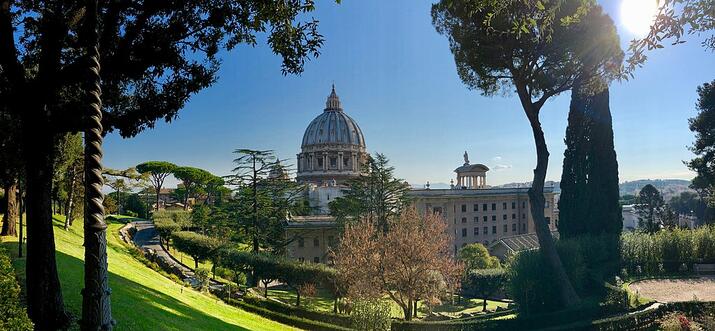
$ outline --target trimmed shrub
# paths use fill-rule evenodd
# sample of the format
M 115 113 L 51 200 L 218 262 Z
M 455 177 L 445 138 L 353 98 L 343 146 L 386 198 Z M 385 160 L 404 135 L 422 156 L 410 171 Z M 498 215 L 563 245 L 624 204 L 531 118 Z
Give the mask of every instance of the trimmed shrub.
M 288 305 L 277 301 L 264 299 L 253 296 L 244 296 L 243 301 L 251 305 L 268 309 L 272 311 L 287 315 L 297 316 L 298 317 L 340 326 L 348 328 L 352 326 L 352 321 L 350 317 L 346 315 L 342 315 L 331 313 L 314 311 Z
M 174 232 L 171 235 L 175 248 L 191 256 L 194 260 L 195 264 L 195 268 L 198 268 L 199 263 L 216 256 L 221 245 L 219 241 L 213 238 L 193 232 L 187 231 L 180 231 Z
M 256 306 L 241 301 L 230 299 L 225 301 L 231 305 L 236 306 L 242 309 L 281 323 L 307 330 L 326 331 L 348 331 L 352 329 L 322 322 L 276 312 L 262 307 Z
M 200 291 L 204 291 L 208 290 L 210 278 L 210 271 L 204 268 L 196 268 L 194 271 L 194 275 L 195 275 L 198 282 L 197 286 Z
M 462 295 L 468 298 L 479 298 L 483 299 L 483 311 L 486 311 L 488 297 L 489 297 L 502 290 L 506 284 L 508 279 L 508 273 L 503 269 L 475 269 L 467 272 L 463 278 L 461 286 Z
M 378 331 L 385 330 L 390 330 L 391 324 L 391 308 L 389 304 L 381 300 L 360 300 L 353 303 L 353 306 L 351 314 L 352 324 L 352 328 L 356 330 L 361 330 L 370 331 L 374 330 Z
M 28 316 L 25 308 L 20 305 L 19 297 L 20 287 L 16 280 L 14 270 L 12 267 L 10 259 L 5 248 L 0 247 L 0 330 L 33 330 L 33 325 Z

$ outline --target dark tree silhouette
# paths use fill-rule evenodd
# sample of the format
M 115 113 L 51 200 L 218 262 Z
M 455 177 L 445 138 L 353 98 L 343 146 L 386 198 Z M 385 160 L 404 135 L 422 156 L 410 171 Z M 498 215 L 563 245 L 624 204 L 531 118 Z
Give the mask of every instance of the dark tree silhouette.
M 715 206 L 715 81 L 701 85 L 697 90 L 699 96 L 697 104 L 698 114 L 689 120 L 689 126 L 691 131 L 695 133 L 695 143 L 689 148 L 697 156 L 686 163 L 689 168 L 697 173 L 691 184 L 692 189 L 697 190 L 703 200 L 707 201 L 711 208 Z
M 660 217 L 665 205 L 662 195 L 653 185 L 649 184 L 643 187 L 639 193 L 637 199 L 635 209 L 638 215 L 639 221 L 639 227 L 650 233 L 654 233 L 661 229 L 661 221 Z
M 155 210 L 159 210 L 159 200 L 161 189 L 166 178 L 167 177 L 172 174 L 174 170 L 177 166 L 172 163 L 167 162 L 163 161 L 149 161 L 140 164 L 135 167 L 137 171 L 142 174 L 149 174 L 151 183 L 155 189 L 156 199 L 156 203 Z
M 537 152 L 537 162 L 529 195 L 532 215 L 540 245 L 548 263 L 555 272 L 555 282 L 559 284 L 561 302 L 566 305 L 572 305 L 580 301 L 564 269 L 556 249 L 544 216 L 545 199 L 543 193 L 549 154 L 539 117 L 542 107 L 549 98 L 571 89 L 576 82 L 588 82 L 596 78 L 608 80 L 618 75 L 618 71 L 622 66 L 623 56 L 612 20 L 596 4 L 575 0 L 541 2 L 523 1 L 504 2 L 487 0 L 472 1 L 458 0 L 443 0 L 432 6 L 433 24 L 439 33 L 448 37 L 460 78 L 471 89 L 480 90 L 483 95 L 491 96 L 505 89 L 514 88 L 531 127 Z

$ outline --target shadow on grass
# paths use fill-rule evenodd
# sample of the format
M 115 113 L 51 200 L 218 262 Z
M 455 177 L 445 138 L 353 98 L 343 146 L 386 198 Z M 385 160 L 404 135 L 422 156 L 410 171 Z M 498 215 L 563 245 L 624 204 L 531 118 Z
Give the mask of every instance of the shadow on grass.
M 215 317 L 198 310 L 166 294 L 110 272 L 109 279 L 112 292 L 111 297 L 113 318 L 118 322 L 114 330 L 248 330 L 239 326 L 227 323 Z M 81 310 L 81 290 L 83 286 L 83 261 L 57 250 L 56 257 L 66 307 L 74 316 L 79 317 Z M 18 242 L 5 242 L 1 244 L 9 250 L 21 284 L 24 288 L 25 276 L 25 258 L 18 258 Z M 177 288 L 181 286 L 176 284 Z

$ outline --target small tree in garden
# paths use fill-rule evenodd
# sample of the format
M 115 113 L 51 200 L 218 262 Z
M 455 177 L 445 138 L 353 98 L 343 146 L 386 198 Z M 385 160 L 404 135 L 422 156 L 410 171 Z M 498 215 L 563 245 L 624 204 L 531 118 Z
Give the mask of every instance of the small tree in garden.
M 660 231 L 661 223 L 660 215 L 662 214 L 665 203 L 663 198 L 659 191 L 652 185 L 648 184 L 642 188 L 637 197 L 637 204 L 635 205 L 635 209 L 638 215 L 639 223 L 639 227 L 640 227 L 647 232 L 652 233 Z
M 213 238 L 193 232 L 187 231 L 178 231 L 171 234 L 175 248 L 191 256 L 195 263 L 195 268 L 198 268 L 199 263 L 209 259 L 216 254 L 221 245 L 219 241 Z
M 160 240 L 163 240 L 165 245 L 168 250 L 172 233 L 175 232 L 181 231 L 182 226 L 170 218 L 154 218 L 153 220 L 156 230 L 160 236 Z
M 210 271 L 204 268 L 195 268 L 194 273 L 198 282 L 198 289 L 202 291 L 204 291 L 208 290 L 210 282 Z
M 556 249 L 544 215 L 545 200 L 543 190 L 548 165 L 549 153 L 539 116 L 544 104 L 551 98 L 573 88 L 575 84 L 584 84 L 596 79 L 608 80 L 619 75 L 619 70 L 622 66 L 623 56 L 613 22 L 594 1 L 567 0 L 561 1 L 538 1 L 442 0 L 432 7 L 433 24 L 439 33 L 447 36 L 457 67 L 457 72 L 462 81 L 471 89 L 482 91 L 482 95 L 491 96 L 505 91 L 516 93 L 530 125 L 536 149 L 537 162 L 529 195 L 531 211 L 540 248 L 547 257 L 546 262 L 555 272 L 555 281 L 558 285 L 562 304 L 573 305 L 580 301 L 567 275 Z
M 338 280 L 345 286 L 348 297 L 355 300 L 364 299 L 379 299 L 385 294 L 402 308 L 406 321 L 412 319 L 416 301 L 444 297 L 445 280 L 450 277 L 447 273 L 461 272 L 455 265 L 450 248 L 450 240 L 444 220 L 440 216 L 432 214 L 421 215 L 413 206 L 403 210 L 399 217 L 389 224 L 389 230 L 385 233 L 367 218 L 347 225 L 335 257 L 335 266 L 338 272 Z
M 483 311 L 487 311 L 487 298 L 504 289 L 508 279 L 508 274 L 506 270 L 502 269 L 474 269 L 466 272 L 461 287 L 461 292 L 465 297 L 472 298 L 479 298 L 483 299 Z
M 500 266 L 499 260 L 496 256 L 491 256 L 485 246 L 479 243 L 473 243 L 475 244 L 470 244 L 463 247 L 459 250 L 458 257 L 459 261 L 464 264 L 464 267 L 466 271 L 477 269 L 486 269 L 499 268 Z
M 173 163 L 162 161 L 150 161 L 139 164 L 135 167 L 137 171 L 142 174 L 150 174 L 150 181 L 154 188 L 156 196 L 156 203 L 155 210 L 159 210 L 159 200 L 161 189 L 163 186 L 165 179 L 170 175 L 171 175 L 176 167 Z

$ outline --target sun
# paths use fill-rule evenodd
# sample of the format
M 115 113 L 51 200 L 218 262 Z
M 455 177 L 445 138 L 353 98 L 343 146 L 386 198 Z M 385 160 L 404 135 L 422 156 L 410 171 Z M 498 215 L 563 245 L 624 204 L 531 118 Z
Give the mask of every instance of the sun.
M 632 34 L 639 36 L 645 36 L 648 32 L 657 12 L 658 7 L 657 0 L 622 0 L 620 11 L 621 22 Z

